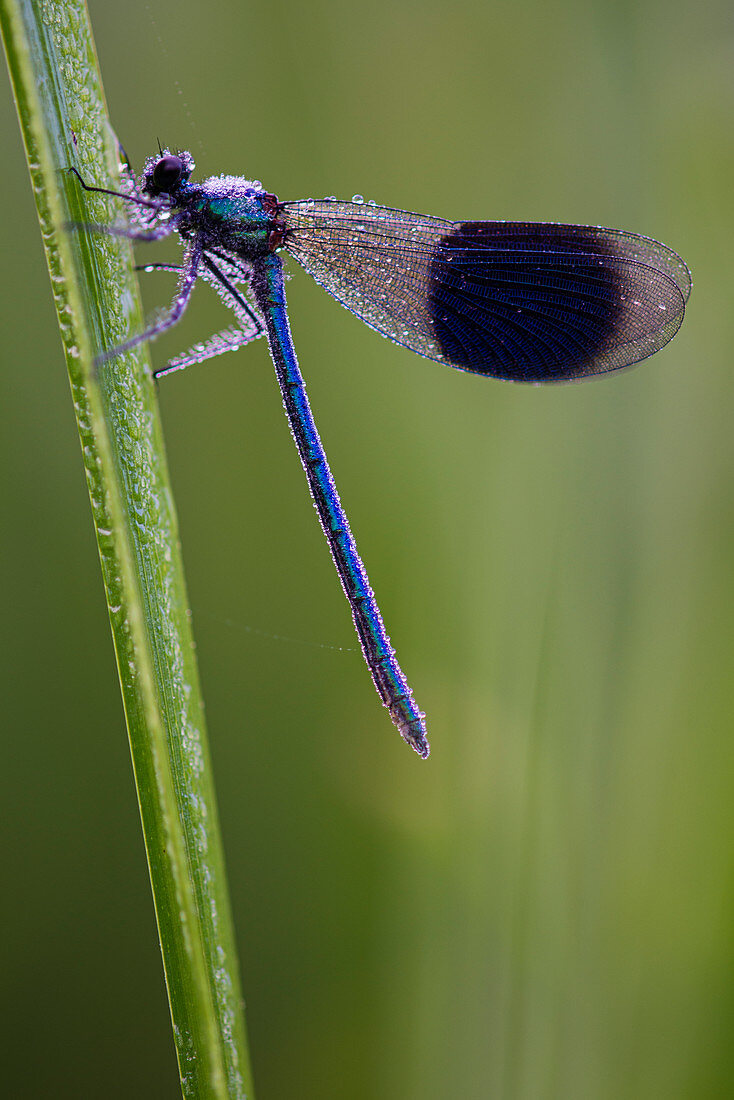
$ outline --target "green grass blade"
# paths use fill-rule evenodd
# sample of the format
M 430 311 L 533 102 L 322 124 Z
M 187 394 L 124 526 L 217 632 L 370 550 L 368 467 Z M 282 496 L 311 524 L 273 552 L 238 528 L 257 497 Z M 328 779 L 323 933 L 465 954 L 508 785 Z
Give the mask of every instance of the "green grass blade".
M 94 519 L 133 760 L 183 1091 L 186 1097 L 252 1097 L 252 1091 L 236 956 L 200 691 L 189 621 L 177 529 L 155 396 L 144 349 L 94 368 L 93 359 L 102 347 L 112 347 L 142 325 L 129 242 L 65 228 L 70 224 L 108 223 L 122 218 L 120 201 L 83 193 L 66 168 L 75 163 L 88 183 L 115 188 L 116 141 L 109 126 L 86 7 L 82 0 L 0 0 L 0 23 L 30 169 L 62 335 Z M 70 645 L 76 625 L 69 621 Z

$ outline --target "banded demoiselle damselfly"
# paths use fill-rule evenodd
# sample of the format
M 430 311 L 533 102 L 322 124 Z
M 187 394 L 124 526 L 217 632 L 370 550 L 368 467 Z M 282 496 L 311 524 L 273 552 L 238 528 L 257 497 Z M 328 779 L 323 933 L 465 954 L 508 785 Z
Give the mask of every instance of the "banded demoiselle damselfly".
M 329 547 L 350 606 L 362 650 L 379 695 L 404 739 L 424 758 L 430 753 L 424 720 L 396 658 L 347 521 L 309 405 L 288 323 L 281 252 L 288 253 L 343 305 L 379 333 L 421 355 L 462 370 L 515 382 L 542 383 L 579 380 L 627 367 L 652 355 L 672 339 L 681 325 L 692 282 L 687 266 L 673 250 L 651 238 L 600 227 L 534 222 L 478 221 L 452 222 L 354 200 L 323 199 L 281 202 L 258 182 L 227 174 L 196 182 L 190 178 L 195 165 L 189 152 L 158 149 L 136 179 L 125 162 L 121 197 L 132 204 L 129 225 L 103 230 L 145 243 L 177 234 L 185 247 L 183 265 L 145 264 L 143 270 L 175 271 L 179 277 L 178 291 L 168 312 L 140 334 L 99 357 L 103 362 L 169 329 L 182 317 L 199 277 L 211 284 L 234 315 L 236 324 L 177 356 L 154 374 L 157 378 L 267 336 L 288 420 Z

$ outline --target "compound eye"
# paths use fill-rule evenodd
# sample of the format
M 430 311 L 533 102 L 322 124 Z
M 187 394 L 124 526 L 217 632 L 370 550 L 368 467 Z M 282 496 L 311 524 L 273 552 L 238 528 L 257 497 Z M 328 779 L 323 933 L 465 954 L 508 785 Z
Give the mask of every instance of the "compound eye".
M 165 155 L 153 167 L 152 181 L 157 192 L 170 193 L 180 180 L 183 173 L 183 163 L 180 157 L 173 155 Z

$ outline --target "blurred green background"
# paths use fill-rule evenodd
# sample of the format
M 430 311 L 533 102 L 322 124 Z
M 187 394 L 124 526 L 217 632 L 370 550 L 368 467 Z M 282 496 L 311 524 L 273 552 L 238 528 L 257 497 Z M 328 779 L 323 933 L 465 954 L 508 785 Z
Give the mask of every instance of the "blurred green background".
M 729 0 L 505 2 L 244 3 L 239 0 L 132 0 L 116 6 L 93 0 L 91 10 L 112 120 L 136 165 L 161 141 L 193 150 L 200 173 L 244 173 L 285 198 L 353 194 L 443 217 L 566 220 L 631 228 L 670 243 L 689 262 L 695 281 L 688 317 L 674 344 L 633 372 L 576 386 L 526 389 L 453 372 L 376 338 L 292 265 L 289 300 L 294 337 L 322 436 L 392 638 L 428 723 L 434 753 L 425 765 L 401 742 L 377 700 L 295 456 L 264 344 L 167 379 L 159 389 L 198 643 L 240 950 L 258 1100 L 492 1100 L 728 1097 L 734 1072 L 734 676 L 733 226 L 734 25 Z M 4 902 L 3 1091 L 8 1097 L 178 1097 L 179 1089 L 121 706 L 75 426 L 27 174 L 10 95 L 0 97 L 3 173 L 1 510 Z M 226 320 L 213 294 L 202 289 L 185 325 L 153 349 L 156 363 Z M 170 298 L 170 277 L 156 274 L 145 284 L 148 309 Z

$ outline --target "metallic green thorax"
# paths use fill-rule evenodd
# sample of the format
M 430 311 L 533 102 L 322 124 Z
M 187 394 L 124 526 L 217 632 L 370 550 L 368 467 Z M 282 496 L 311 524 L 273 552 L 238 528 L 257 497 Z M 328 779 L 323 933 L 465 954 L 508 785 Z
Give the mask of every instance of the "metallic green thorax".
M 273 250 L 272 237 L 275 228 L 277 200 L 255 184 L 245 181 L 240 177 L 222 176 L 210 178 L 198 184 L 184 183 L 176 196 L 175 205 L 181 209 L 179 231 L 203 236 L 209 245 L 232 252 L 246 259 L 264 255 Z

